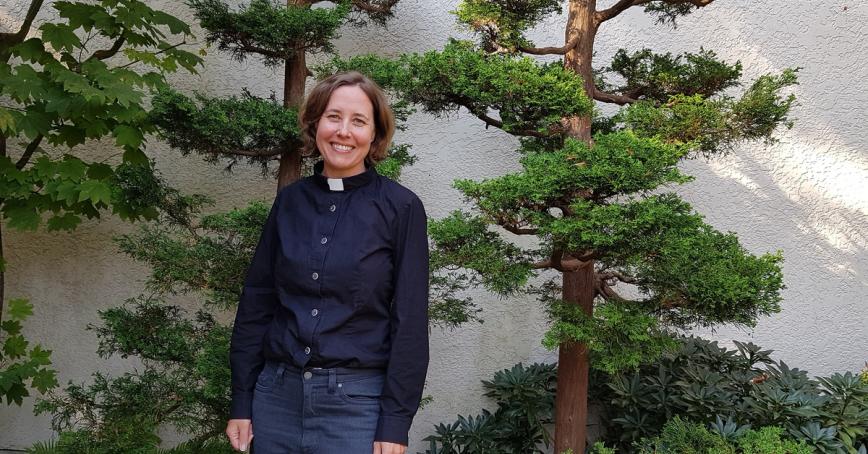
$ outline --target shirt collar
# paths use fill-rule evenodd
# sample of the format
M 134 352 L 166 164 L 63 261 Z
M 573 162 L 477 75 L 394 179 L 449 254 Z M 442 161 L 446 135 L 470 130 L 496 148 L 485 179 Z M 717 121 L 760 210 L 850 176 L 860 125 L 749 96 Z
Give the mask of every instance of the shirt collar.
M 327 177 L 322 174 L 325 163 L 321 160 L 314 165 L 314 171 L 313 178 L 317 185 L 326 190 L 331 191 L 333 187 L 339 187 L 342 185 L 344 191 L 350 190 L 359 187 L 363 186 L 373 181 L 377 174 L 375 167 L 365 163 L 366 169 L 362 173 L 341 179 L 330 179 L 335 181 L 330 185 Z

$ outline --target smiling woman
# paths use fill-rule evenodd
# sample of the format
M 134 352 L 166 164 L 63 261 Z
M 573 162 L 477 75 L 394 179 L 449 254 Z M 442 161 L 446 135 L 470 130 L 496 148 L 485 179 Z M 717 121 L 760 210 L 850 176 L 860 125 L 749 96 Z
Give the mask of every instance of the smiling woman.
M 234 448 L 245 451 L 252 439 L 256 454 L 315 452 L 319 454 L 405 454 L 410 426 L 420 401 L 428 363 L 427 311 L 428 301 L 428 262 L 427 221 L 422 203 L 413 192 L 377 173 L 373 165 L 384 158 L 394 130 L 393 116 L 382 90 L 360 73 L 343 73 L 324 79 L 312 91 L 300 115 L 306 153 L 319 153 L 323 159 L 315 165 L 314 174 L 282 189 L 276 198 L 250 266 L 235 321 L 230 356 L 232 371 L 232 406 L 226 432 Z
M 331 178 L 340 178 L 361 173 L 366 165 L 371 166 L 384 159 L 395 128 L 394 117 L 384 94 L 376 84 L 358 72 L 348 72 L 334 75 L 321 81 L 311 92 L 301 110 L 300 118 L 305 154 L 319 153 L 323 158 L 325 175 Z

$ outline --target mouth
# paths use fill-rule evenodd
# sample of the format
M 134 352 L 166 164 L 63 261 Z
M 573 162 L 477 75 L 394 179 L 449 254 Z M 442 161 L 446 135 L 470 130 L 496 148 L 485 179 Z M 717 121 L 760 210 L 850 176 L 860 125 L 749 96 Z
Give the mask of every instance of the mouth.
M 339 152 L 351 152 L 355 147 L 347 145 L 339 144 L 335 143 L 331 143 L 332 148 Z

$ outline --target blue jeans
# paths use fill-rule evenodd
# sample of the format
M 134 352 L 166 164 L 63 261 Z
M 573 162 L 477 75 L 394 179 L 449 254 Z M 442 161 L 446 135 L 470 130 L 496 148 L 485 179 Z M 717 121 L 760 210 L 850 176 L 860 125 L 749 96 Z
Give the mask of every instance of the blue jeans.
M 259 376 L 254 393 L 252 405 L 252 419 L 253 431 L 252 454 L 371 454 L 380 411 L 379 401 L 384 382 L 384 371 L 372 369 L 300 369 L 280 363 L 268 362 Z

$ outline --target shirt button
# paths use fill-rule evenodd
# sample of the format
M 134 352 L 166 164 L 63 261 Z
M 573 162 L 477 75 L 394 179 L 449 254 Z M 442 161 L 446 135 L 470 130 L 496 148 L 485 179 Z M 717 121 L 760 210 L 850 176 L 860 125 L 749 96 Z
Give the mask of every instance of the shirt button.
M 311 350 L 310 347 L 305 347 L 304 351 L 306 355 L 307 354 L 310 354 Z
M 333 212 L 336 210 L 336 205 L 332 204 L 329 208 L 330 211 Z
M 305 371 L 303 375 L 304 379 L 308 380 L 312 378 L 312 373 L 308 371 Z
M 317 280 L 319 276 L 320 275 L 316 272 L 313 272 L 311 276 L 313 280 Z
M 311 311 L 311 315 L 314 317 L 316 317 L 317 316 L 319 312 L 318 309 L 314 309 Z
M 323 237 L 321 240 L 321 244 L 326 244 L 328 240 L 327 237 Z

